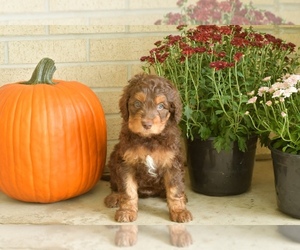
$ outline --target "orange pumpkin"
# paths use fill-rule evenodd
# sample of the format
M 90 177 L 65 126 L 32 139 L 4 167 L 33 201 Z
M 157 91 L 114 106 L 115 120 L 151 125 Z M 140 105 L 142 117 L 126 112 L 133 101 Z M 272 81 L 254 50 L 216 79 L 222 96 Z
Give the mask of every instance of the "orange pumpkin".
M 106 154 L 106 125 L 104 113 L 100 101 L 90 88 L 79 82 L 59 80 L 51 80 L 55 70 L 54 61 L 48 58 L 44 58 L 39 63 L 29 81 L 6 84 L 0 88 L 0 190 L 12 198 L 28 202 L 48 203 L 63 200 L 83 194 L 93 188 L 101 176 L 104 167 Z

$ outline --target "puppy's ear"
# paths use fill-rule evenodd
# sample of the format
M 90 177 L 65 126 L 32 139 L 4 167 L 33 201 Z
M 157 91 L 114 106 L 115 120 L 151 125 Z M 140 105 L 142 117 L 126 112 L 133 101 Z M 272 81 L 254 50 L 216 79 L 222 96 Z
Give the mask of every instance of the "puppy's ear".
M 131 95 L 134 90 L 133 90 L 138 84 L 144 76 L 144 74 L 138 74 L 128 81 L 129 84 L 123 89 L 123 93 L 119 101 L 119 108 L 121 113 L 121 117 L 125 120 L 123 121 L 128 121 L 129 117 L 128 102 Z
M 130 97 L 129 92 L 129 86 L 125 86 L 127 87 L 124 87 L 123 92 L 119 101 L 119 107 L 121 115 L 124 121 L 128 121 L 129 117 L 128 102 Z
M 170 106 L 170 111 L 176 122 L 177 123 L 179 123 L 181 119 L 182 115 L 182 103 L 180 97 L 179 92 L 175 86 L 171 81 L 167 80 L 168 88 L 167 96 Z

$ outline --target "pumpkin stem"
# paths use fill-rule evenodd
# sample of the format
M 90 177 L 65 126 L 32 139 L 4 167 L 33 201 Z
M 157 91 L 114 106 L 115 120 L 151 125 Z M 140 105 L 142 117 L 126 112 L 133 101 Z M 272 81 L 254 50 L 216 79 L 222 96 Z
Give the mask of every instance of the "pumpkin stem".
M 37 65 L 29 81 L 23 82 L 23 84 L 33 85 L 38 84 L 48 84 L 52 85 L 55 84 L 52 80 L 53 75 L 56 69 L 55 64 L 53 60 L 49 58 L 43 58 Z

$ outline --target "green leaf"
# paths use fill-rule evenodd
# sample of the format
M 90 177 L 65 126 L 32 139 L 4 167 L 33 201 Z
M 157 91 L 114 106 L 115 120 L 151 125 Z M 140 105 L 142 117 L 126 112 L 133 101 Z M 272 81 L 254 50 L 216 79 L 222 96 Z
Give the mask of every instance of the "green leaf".
M 186 119 L 190 119 L 192 117 L 193 111 L 187 104 L 184 108 L 184 115 L 188 118 Z
M 243 77 L 245 76 L 241 73 L 243 72 L 237 71 L 237 75 L 241 77 Z
M 223 114 L 225 112 L 222 110 L 216 110 L 215 113 L 216 115 Z

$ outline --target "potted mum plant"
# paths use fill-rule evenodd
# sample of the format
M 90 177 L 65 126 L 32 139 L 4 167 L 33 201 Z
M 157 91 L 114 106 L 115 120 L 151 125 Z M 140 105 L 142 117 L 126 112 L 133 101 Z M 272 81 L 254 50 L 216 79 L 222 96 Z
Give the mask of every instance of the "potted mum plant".
M 246 113 L 254 124 L 258 132 L 269 137 L 264 137 L 264 143 L 268 145 L 271 150 L 275 180 L 275 184 L 278 206 L 279 210 L 296 218 L 300 218 L 300 199 L 299 195 L 300 189 L 300 103 L 300 75 L 286 75 L 274 82 L 271 77 L 265 78 L 261 87 L 257 90 L 251 91 L 248 102 L 251 111 Z
M 148 56 L 143 56 L 140 60 L 146 63 L 143 67 L 146 72 L 153 72 L 172 81 L 179 91 L 183 105 L 183 116 L 180 125 L 187 140 L 187 156 L 192 189 L 197 192 L 210 195 L 227 195 L 243 193 L 250 187 L 256 147 L 256 130 L 249 118 L 245 114 L 249 109 L 247 93 L 260 87 L 261 79 L 267 76 L 271 76 L 275 79 L 285 73 L 294 72 L 294 59 L 290 57 L 295 49 L 295 45 L 284 41 L 269 34 L 265 34 L 255 31 L 251 27 L 244 29 L 238 25 L 230 26 L 202 25 L 189 29 L 185 24 L 177 27 L 181 35 L 170 35 L 155 43 L 156 47 L 151 50 Z M 229 166 L 233 167 L 228 174 L 224 174 L 225 169 L 229 170 Z M 206 177 L 211 172 L 214 177 Z M 243 157 L 251 159 L 245 161 Z

